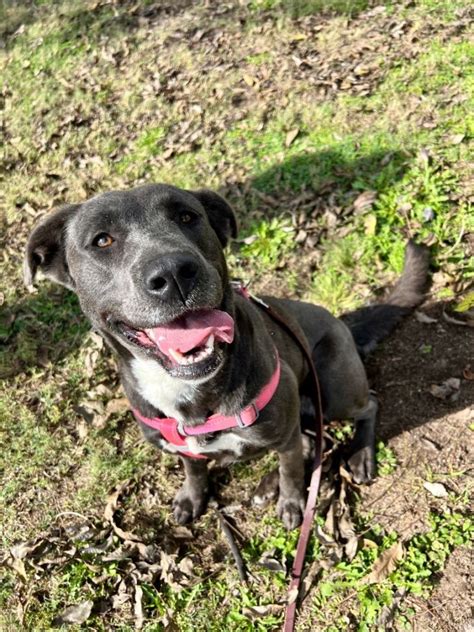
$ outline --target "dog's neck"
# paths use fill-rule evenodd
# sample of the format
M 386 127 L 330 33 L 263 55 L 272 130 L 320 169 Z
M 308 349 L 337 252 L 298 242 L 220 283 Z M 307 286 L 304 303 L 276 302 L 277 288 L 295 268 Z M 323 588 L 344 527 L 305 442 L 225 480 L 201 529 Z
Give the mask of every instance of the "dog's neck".
M 204 380 L 190 381 L 172 377 L 154 359 L 131 357 L 124 361 L 124 354 L 120 353 L 122 360 L 122 375 L 125 389 L 132 405 L 137 408 L 146 416 L 164 416 L 176 418 L 188 425 L 202 424 L 208 416 L 217 412 L 226 415 L 235 414 L 252 401 L 270 378 L 274 369 L 273 348 L 272 342 L 264 326 L 255 327 L 255 320 L 261 318 L 258 309 L 246 299 L 233 293 L 227 300 L 226 309 L 233 315 L 235 322 L 235 336 L 224 364 L 215 375 Z

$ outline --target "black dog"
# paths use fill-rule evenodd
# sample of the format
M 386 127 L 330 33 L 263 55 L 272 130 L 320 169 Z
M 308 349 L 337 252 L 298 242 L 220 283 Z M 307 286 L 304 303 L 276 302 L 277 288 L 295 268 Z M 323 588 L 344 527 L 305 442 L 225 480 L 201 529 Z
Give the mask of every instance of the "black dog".
M 186 474 L 185 482 L 174 501 L 174 516 L 181 524 L 196 518 L 205 510 L 207 493 L 207 465 L 203 455 L 223 463 L 247 459 L 275 449 L 279 456 L 279 487 L 278 514 L 289 529 L 299 526 L 304 506 L 304 463 L 300 416 L 309 370 L 302 353 L 293 338 L 250 301 L 231 287 L 222 247 L 237 233 L 233 210 L 220 196 L 207 190 L 186 191 L 165 185 L 150 185 L 123 192 L 109 192 L 82 203 L 65 207 L 44 218 L 33 231 L 28 242 L 25 269 L 26 284 L 31 284 L 39 267 L 46 276 L 77 292 L 84 313 L 118 354 L 123 385 L 147 438 L 161 448 L 181 453 Z M 325 420 L 354 418 L 356 427 L 349 464 L 357 482 L 369 482 L 375 475 L 374 438 L 377 403 L 369 392 L 361 355 L 386 336 L 401 318 L 422 301 L 427 276 L 428 256 L 426 248 L 408 243 L 404 273 L 386 302 L 354 312 L 345 318 L 347 325 L 320 307 L 297 301 L 264 298 L 308 343 L 320 378 Z M 217 420 L 232 421 L 221 429 Z M 206 421 L 205 434 L 196 434 Z

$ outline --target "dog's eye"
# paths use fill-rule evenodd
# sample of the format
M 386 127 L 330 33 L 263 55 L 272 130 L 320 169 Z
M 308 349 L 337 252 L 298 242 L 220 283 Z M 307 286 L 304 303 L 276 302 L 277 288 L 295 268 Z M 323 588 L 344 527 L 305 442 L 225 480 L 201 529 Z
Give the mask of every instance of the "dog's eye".
M 102 249 L 110 247 L 114 242 L 115 241 L 109 234 L 105 233 L 99 233 L 94 239 L 92 243 L 92 245 Z
M 195 220 L 197 216 L 193 213 L 188 211 L 182 211 L 179 216 L 179 220 L 181 224 L 190 224 Z

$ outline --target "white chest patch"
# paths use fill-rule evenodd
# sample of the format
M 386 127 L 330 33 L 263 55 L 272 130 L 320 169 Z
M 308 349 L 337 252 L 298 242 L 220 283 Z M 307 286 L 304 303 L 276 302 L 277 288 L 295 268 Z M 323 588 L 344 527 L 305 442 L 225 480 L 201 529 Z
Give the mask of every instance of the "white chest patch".
M 137 382 L 139 392 L 141 396 L 156 408 L 160 410 L 168 417 L 180 420 L 180 415 L 177 405 L 178 400 L 187 399 L 191 402 L 199 385 L 194 383 L 171 377 L 158 363 L 150 359 L 134 358 L 131 363 L 132 372 Z M 189 453 L 197 454 L 215 453 L 222 451 L 230 452 L 237 457 L 241 455 L 246 442 L 236 434 L 227 432 L 218 434 L 212 441 L 202 441 L 199 436 L 186 438 Z M 172 452 L 179 452 L 176 448 L 163 439 L 166 449 Z
M 245 441 L 233 433 L 219 433 L 214 440 L 210 441 L 204 445 L 200 445 L 198 437 L 188 437 L 186 441 L 189 451 L 194 454 L 216 453 L 222 451 L 227 451 L 232 453 L 236 456 L 240 456 L 242 454 L 245 443 Z
M 178 400 L 188 399 L 192 400 L 198 385 L 190 382 L 171 377 L 156 361 L 149 359 L 134 358 L 131 363 L 132 372 L 138 384 L 138 389 L 141 396 L 155 407 L 162 411 L 168 417 L 172 417 L 179 420 L 180 414 L 176 406 Z

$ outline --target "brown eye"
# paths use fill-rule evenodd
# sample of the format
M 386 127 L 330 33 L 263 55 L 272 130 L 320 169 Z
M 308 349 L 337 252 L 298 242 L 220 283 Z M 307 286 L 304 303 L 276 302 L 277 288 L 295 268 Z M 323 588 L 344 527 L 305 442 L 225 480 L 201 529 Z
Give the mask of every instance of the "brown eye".
M 109 234 L 105 233 L 99 233 L 94 239 L 92 243 L 94 247 L 95 246 L 99 248 L 107 248 L 111 246 L 114 242 L 115 241 Z
M 180 223 L 185 224 L 189 224 L 193 222 L 193 221 L 196 217 L 194 214 L 187 211 L 185 211 L 181 213 L 179 217 Z

